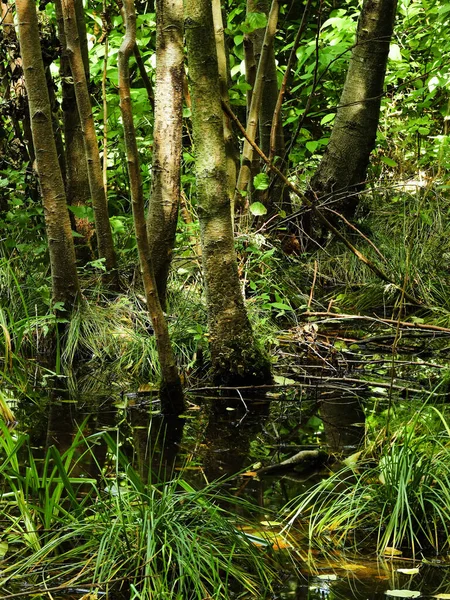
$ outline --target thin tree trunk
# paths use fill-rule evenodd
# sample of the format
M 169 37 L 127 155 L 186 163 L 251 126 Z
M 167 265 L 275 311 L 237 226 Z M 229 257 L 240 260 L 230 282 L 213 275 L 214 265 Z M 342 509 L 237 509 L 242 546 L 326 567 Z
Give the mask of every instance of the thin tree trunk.
M 162 378 L 160 390 L 161 404 L 161 409 L 164 414 L 179 413 L 184 410 L 183 394 L 180 380 L 170 341 L 167 324 L 159 299 L 151 261 L 145 221 L 143 193 L 138 151 L 133 120 L 130 90 L 129 59 L 133 51 L 136 39 L 136 18 L 133 0 L 124 0 L 124 6 L 126 33 L 118 54 L 120 104 L 125 136 L 125 143 L 130 184 L 130 191 L 137 244 L 147 304 L 155 333 Z
M 357 193 L 364 185 L 370 154 L 375 145 L 383 87 L 391 37 L 393 32 L 397 0 L 365 0 L 362 9 L 357 28 L 356 44 L 353 49 L 344 87 L 330 139 L 321 162 L 311 182 L 312 197 L 338 203 L 339 208 L 348 216 L 352 216 L 358 203 Z
M 31 126 L 41 191 L 43 200 L 52 278 L 53 302 L 62 303 L 69 312 L 76 303 L 79 296 L 79 287 L 76 268 L 74 247 L 63 182 L 58 159 L 52 125 L 52 117 L 41 51 L 35 2 L 31 0 L 16 0 L 20 45 L 31 120 Z
M 262 75 L 264 83 L 259 116 L 259 146 L 268 157 L 271 150 L 271 139 L 273 119 L 278 97 L 278 84 L 274 45 L 274 38 L 272 38 L 267 49 L 266 67 Z M 255 198 L 266 206 L 269 216 L 281 209 L 288 213 L 292 210 L 288 193 L 281 181 L 274 177 L 268 189 L 258 193 Z M 256 65 L 260 63 L 266 29 L 258 29 L 248 34 L 247 44 L 251 44 Z M 274 156 L 283 157 L 285 152 L 285 145 L 281 119 L 277 119 L 273 133 L 274 151 Z M 247 0 L 247 13 L 264 13 L 267 17 L 269 14 L 269 0 Z M 260 171 L 263 165 L 258 158 L 254 157 L 253 161 L 257 167 L 256 173 Z M 255 166 L 252 171 L 255 175 Z
M 185 22 L 192 110 L 193 133 L 196 152 L 196 166 L 203 266 L 208 310 L 209 336 L 213 374 L 218 382 L 232 384 L 269 381 L 271 377 L 268 363 L 255 344 L 250 324 L 246 312 L 239 282 L 233 236 L 229 198 L 227 192 L 226 161 L 224 142 L 220 88 L 213 25 L 211 4 L 209 0 L 185 0 Z
M 213 19 L 218 63 L 221 97 L 225 103 L 229 103 L 229 83 L 231 79 L 229 71 L 229 63 L 225 41 L 222 9 L 220 0 L 212 0 Z M 232 125 L 230 117 L 224 112 L 223 115 L 224 137 L 226 157 L 227 187 L 231 205 L 231 213 L 234 217 L 234 199 L 239 161 L 239 151 L 237 145 L 237 141 L 233 133 Z
M 64 133 L 66 166 L 66 177 L 65 182 L 67 202 L 69 206 L 85 206 L 89 204 L 91 198 L 87 165 L 83 136 L 73 83 L 68 59 L 61 0 L 55 0 L 55 9 L 57 18 L 58 34 L 61 46 L 60 68 Z M 92 224 L 87 219 L 72 215 L 72 225 L 74 229 L 81 237 L 74 238 L 76 256 L 79 262 L 83 266 L 94 258 L 91 243 L 94 232 Z M 87 58 L 87 44 L 84 21 L 79 17 L 77 21 L 77 27 L 82 29 L 79 33 L 80 42 L 86 79 L 89 80 L 89 64 Z M 78 16 L 78 5 L 82 4 L 81 0 L 75 0 L 76 11 Z
M 269 15 L 256 76 L 251 99 L 251 105 L 249 110 L 246 130 L 249 138 L 255 141 L 260 113 L 265 81 L 264 75 L 266 71 L 267 63 L 275 34 L 278 20 L 279 6 L 279 0 L 272 0 L 272 3 Z M 246 192 L 251 180 L 251 165 L 253 158 L 253 147 L 245 140 L 243 149 L 241 167 L 239 173 L 235 198 L 235 205 L 242 204 L 242 192 Z
M 87 162 L 90 190 L 94 212 L 99 256 L 105 260 L 106 275 L 103 280 L 115 290 L 119 287 L 118 273 L 111 229 L 109 220 L 107 200 L 103 184 L 102 171 L 95 128 L 83 59 L 80 45 L 76 12 L 74 0 L 62 0 L 62 10 L 64 18 L 64 28 L 66 39 L 67 53 L 74 83 L 77 103 L 83 135 L 85 152 Z
M 165 310 L 167 282 L 175 238 L 180 198 L 180 179 L 182 140 L 182 116 L 184 65 L 183 36 L 183 0 L 156 0 L 156 75 L 153 144 L 152 185 L 147 221 L 147 229 L 151 256 L 160 302 Z

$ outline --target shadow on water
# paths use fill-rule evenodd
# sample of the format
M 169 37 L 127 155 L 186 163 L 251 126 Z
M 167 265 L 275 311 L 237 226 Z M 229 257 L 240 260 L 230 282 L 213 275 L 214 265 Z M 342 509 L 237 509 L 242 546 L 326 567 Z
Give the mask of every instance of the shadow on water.
M 118 399 L 107 395 L 75 399 L 61 386 L 49 393 L 39 410 L 28 410 L 24 406 L 20 413 L 30 432 L 33 451 L 43 458 L 47 449 L 54 445 L 62 454 L 69 449 L 81 426 L 86 437 L 94 432 L 107 430 L 118 439 L 127 458 L 145 481 L 169 481 L 181 469 L 185 479 L 198 489 L 208 482 L 223 479 L 223 486 L 232 495 L 249 498 L 270 516 L 325 475 L 319 471 L 299 472 L 294 468 L 287 471 L 268 475 L 254 476 L 262 466 L 280 462 L 295 453 L 327 445 L 332 450 L 346 448 L 350 454 L 361 443 L 364 417 L 359 395 L 347 389 L 347 394 L 325 389 L 309 398 L 299 394 L 258 398 L 213 394 L 207 399 L 190 397 L 190 409 L 182 417 L 166 418 L 151 412 L 153 404 L 143 397 L 117 410 Z M 423 595 L 450 594 L 450 571 L 424 565 L 414 574 L 401 573 L 397 570 L 415 568 L 414 563 L 346 557 L 342 552 L 324 556 L 310 550 L 306 539 L 298 537 L 288 558 L 286 550 L 286 572 L 283 586 L 275 597 L 281 600 L 342 600 L 352 598 L 356 600 L 382 600 L 387 590 L 420 590 Z M 92 451 L 75 462 L 76 475 L 96 478 L 108 460 L 107 449 L 100 436 Z M 55 599 L 80 598 L 81 591 L 76 594 L 53 595 Z M 318 428 L 318 411 L 324 423 L 323 430 Z

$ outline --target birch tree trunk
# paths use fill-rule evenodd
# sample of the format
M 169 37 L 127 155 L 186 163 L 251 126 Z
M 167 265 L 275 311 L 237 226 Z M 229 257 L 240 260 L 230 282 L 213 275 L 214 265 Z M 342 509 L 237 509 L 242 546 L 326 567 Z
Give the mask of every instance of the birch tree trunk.
M 189 79 L 192 107 L 193 132 L 196 158 L 196 171 L 198 191 L 198 212 L 200 221 L 203 265 L 208 311 L 209 337 L 213 374 L 217 382 L 230 384 L 261 383 L 271 379 L 270 369 L 267 361 L 255 344 L 250 324 L 245 309 L 238 276 L 231 218 L 230 203 L 227 192 L 226 161 L 218 68 L 210 0 L 185 0 L 185 27 L 188 57 Z
M 392 36 L 397 4 L 397 0 L 365 0 L 362 9 L 357 28 L 356 44 L 352 52 L 349 66 L 332 133 L 324 155 L 311 183 L 312 197 L 335 203 L 346 216 L 352 216 L 358 203 L 357 193 L 364 185 L 370 154 L 375 146 L 376 135 L 390 42 Z
M 75 255 L 70 221 L 67 209 L 65 193 L 55 142 L 50 104 L 40 44 L 35 0 L 16 0 L 20 46 L 31 121 L 31 126 L 36 162 L 43 202 L 49 250 L 52 279 L 53 303 L 64 303 L 64 309 L 70 311 L 76 303 L 79 296 L 79 286 L 76 268 Z
M 99 256 L 105 260 L 106 275 L 103 280 L 115 290 L 119 287 L 118 273 L 111 229 L 109 219 L 107 200 L 103 184 L 102 170 L 90 98 L 87 83 L 84 63 L 79 38 L 77 19 L 74 0 L 62 0 L 62 6 L 67 52 L 73 79 L 83 138 L 88 171 L 90 189 L 94 212 Z
M 136 18 L 133 0 L 124 0 L 124 8 L 126 33 L 118 55 L 120 105 L 124 129 L 126 150 L 134 224 L 140 263 L 148 310 L 150 314 L 155 334 L 162 376 L 160 388 L 161 408 L 163 414 L 181 413 L 184 408 L 182 387 L 171 345 L 166 320 L 163 313 L 159 299 L 151 261 L 145 221 L 142 182 L 139 164 L 139 158 L 132 112 L 130 89 L 129 60 L 136 42 Z
M 152 185 L 147 221 L 147 230 L 151 256 L 160 302 L 165 310 L 166 304 L 167 281 L 175 238 L 180 198 L 180 179 L 182 140 L 182 118 L 184 67 L 183 30 L 183 0 L 156 0 L 156 75 L 153 144 Z

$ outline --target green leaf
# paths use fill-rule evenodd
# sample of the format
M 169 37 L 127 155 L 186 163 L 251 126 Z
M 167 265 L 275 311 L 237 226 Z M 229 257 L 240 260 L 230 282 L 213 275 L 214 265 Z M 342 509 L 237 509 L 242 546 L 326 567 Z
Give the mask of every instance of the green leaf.
M 261 216 L 266 214 L 267 213 L 267 209 L 266 208 L 262 203 L 258 202 L 255 202 L 251 204 L 249 208 L 251 213 L 255 216 Z
M 0 542 L 0 559 L 3 559 L 5 556 L 8 550 L 8 542 L 4 541 Z
M 270 303 L 270 306 L 277 309 L 282 310 L 292 310 L 290 306 L 284 303 L 280 302 L 272 302 L 274 303 Z
M 308 151 L 312 154 L 314 153 L 317 148 L 319 144 L 319 142 L 317 141 L 307 141 L 305 145 Z
M 87 206 L 83 205 L 76 205 L 72 206 L 68 206 L 69 210 L 78 218 L 82 219 L 86 219 L 90 222 L 94 222 L 94 216 L 92 207 Z
M 331 113 L 329 114 L 324 116 L 321 121 L 320 124 L 323 125 L 328 123 L 334 120 L 336 115 L 334 114 L 336 113 Z
M 283 385 L 287 386 L 296 384 L 296 381 L 292 379 L 282 376 L 275 375 L 273 378 L 275 383 L 279 385 Z
M 268 175 L 265 173 L 259 173 L 259 174 L 255 176 L 253 182 L 255 190 L 265 190 L 269 187 L 269 183 L 270 183 Z
M 392 167 L 396 167 L 398 166 L 397 162 L 390 158 L 385 156 L 382 156 L 381 159 L 382 162 L 388 166 Z
M 245 21 L 242 26 L 242 30 L 246 33 L 250 33 L 258 29 L 266 28 L 267 22 L 267 18 L 264 13 L 254 12 L 248 13 Z

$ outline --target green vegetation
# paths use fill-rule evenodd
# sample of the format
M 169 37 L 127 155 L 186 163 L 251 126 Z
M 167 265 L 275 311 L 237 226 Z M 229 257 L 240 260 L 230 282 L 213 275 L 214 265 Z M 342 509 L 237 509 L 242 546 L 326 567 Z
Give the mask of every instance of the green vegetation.
M 15 589 L 22 581 L 32 586 L 30 593 L 61 590 L 73 585 L 125 595 L 130 598 L 181 598 L 185 599 L 230 598 L 238 594 L 259 598 L 271 589 L 275 576 L 268 559 L 239 529 L 244 522 L 222 507 L 229 500 L 213 484 L 197 492 L 186 482 L 181 473 L 165 483 L 153 474 L 154 481 L 143 482 L 114 439 L 105 433 L 84 438 L 80 430 L 70 448 L 61 455 L 55 447 L 50 447 L 42 464 L 34 458 L 27 435 L 11 433 L 1 424 L 0 449 L 2 465 L 0 470 L 1 506 L 5 519 L 0 544 L 3 557 L 1 580 L 2 590 Z M 106 443 L 108 461 L 103 465 L 96 464 L 95 447 Z M 89 460 L 93 462 L 99 477 L 82 475 Z M 45 585 L 41 581 L 40 572 L 46 572 Z M 244 501 L 238 502 L 242 509 L 249 508 Z
M 106 433 L 78 435 L 69 449 L 34 450 L 24 422 L 12 430 L 16 416 L 42 407 L 44 393 L 96 400 L 98 394 L 123 408 L 132 392 L 145 390 L 153 399 L 141 410 L 173 416 L 200 404 L 196 391 L 236 393 L 244 422 L 252 408 L 244 394 L 263 394 L 273 404 L 259 415 L 261 433 L 251 429 L 244 441 L 234 433 L 196 442 L 204 453 L 232 452 L 247 443 L 254 464 L 286 462 L 306 446 L 330 457 L 324 479 L 287 504 L 282 526 L 307 531 L 309 543 L 324 548 L 402 549 L 411 555 L 448 552 L 450 540 L 450 417 L 445 404 L 448 384 L 450 319 L 449 5 L 442 0 L 371 0 L 282 2 L 265 0 L 163 0 L 114 3 L 108 0 L 0 1 L 0 503 L 6 523 L 0 542 L 0 582 L 14 590 L 24 582 L 43 594 L 42 571 L 48 588 L 68 588 L 70 582 L 122 592 L 131 599 L 261 597 L 275 582 L 271 551 L 253 546 L 236 514 L 250 509 L 238 496 L 251 486 L 246 479 L 231 500 L 216 480 L 222 467 L 212 468 L 211 482 L 195 490 L 188 469 L 164 482 L 155 475 L 143 482 L 134 463 L 119 442 Z M 189 411 L 185 420 L 200 431 L 209 417 L 195 419 Z M 85 459 L 94 466 L 91 476 L 83 473 Z M 252 465 L 249 478 L 265 473 Z M 95 450 L 107 447 L 101 460 Z M 250 465 L 237 461 L 235 471 Z
M 346 459 L 343 466 L 287 506 L 289 525 L 303 521 L 306 525 L 310 542 L 320 547 L 372 546 L 376 539 L 376 548 L 379 553 L 384 554 L 387 548 L 406 548 L 415 556 L 421 552 L 426 553 L 431 549 L 440 554 L 447 550 L 450 540 L 450 431 L 448 423 L 441 412 L 432 406 L 426 406 L 403 424 L 391 428 L 391 434 L 384 430 L 366 450 Z

